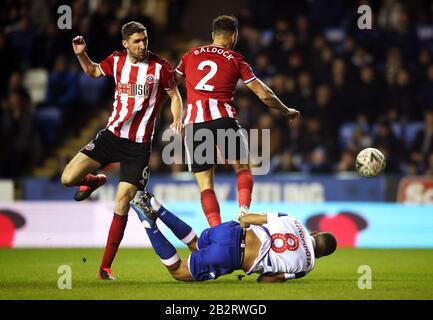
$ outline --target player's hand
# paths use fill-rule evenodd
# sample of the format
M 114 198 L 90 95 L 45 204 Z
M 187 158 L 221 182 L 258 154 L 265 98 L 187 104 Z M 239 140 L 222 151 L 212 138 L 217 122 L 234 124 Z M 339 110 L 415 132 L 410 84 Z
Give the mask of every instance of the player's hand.
M 290 120 L 294 120 L 296 118 L 300 116 L 300 112 L 298 110 L 291 108 L 287 108 L 283 111 L 283 115 L 290 118 Z
M 180 121 L 173 121 L 173 122 L 170 126 L 170 127 L 174 132 L 176 134 L 181 133 L 183 126 L 182 122 Z
M 73 38 L 72 43 L 73 50 L 76 55 L 79 55 L 85 52 L 86 48 L 86 43 L 83 37 L 84 36 L 75 36 L 77 37 Z
M 247 221 L 246 223 L 244 216 L 245 218 L 245 215 L 242 215 L 238 216 L 239 223 L 242 228 L 249 228 L 250 226 L 250 225 Z

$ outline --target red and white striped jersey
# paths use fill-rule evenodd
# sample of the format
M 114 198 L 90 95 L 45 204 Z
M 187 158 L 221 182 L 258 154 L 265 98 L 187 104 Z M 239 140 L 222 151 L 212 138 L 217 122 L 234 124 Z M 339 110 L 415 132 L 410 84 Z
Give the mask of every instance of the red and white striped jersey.
M 115 52 L 109 56 L 99 64 L 99 68 L 104 76 L 114 77 L 116 86 L 113 106 L 114 108 L 109 120 L 106 128 L 119 137 L 128 139 L 135 142 L 144 143 L 151 142 L 153 135 L 163 91 L 168 91 L 176 87 L 173 70 L 168 61 L 149 51 L 148 57 L 145 61 L 135 64 L 132 63 L 128 57 L 126 51 L 121 52 Z
M 239 79 L 242 79 L 246 83 L 252 81 L 256 78 L 250 66 L 242 55 L 224 47 L 212 44 L 192 49 L 183 56 L 179 64 L 174 71 L 180 75 L 185 76 L 187 92 L 187 107 L 184 114 L 184 123 L 198 123 L 211 121 L 220 118 L 236 118 L 237 114 L 233 104 L 236 86 Z

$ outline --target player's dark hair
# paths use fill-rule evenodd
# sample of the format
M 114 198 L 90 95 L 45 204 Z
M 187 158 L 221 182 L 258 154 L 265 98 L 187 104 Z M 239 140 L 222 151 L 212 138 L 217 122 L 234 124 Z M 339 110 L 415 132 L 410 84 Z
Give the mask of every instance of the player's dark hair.
M 130 36 L 134 34 L 134 33 L 145 32 L 146 32 L 146 28 L 140 23 L 135 21 L 130 21 L 122 26 L 122 39 L 124 40 L 128 40 Z
M 215 18 L 212 23 L 212 30 L 214 34 L 222 34 L 220 33 L 231 34 L 236 33 L 238 30 L 238 21 L 236 17 L 227 15 L 222 15 Z
M 316 244 L 314 251 L 317 258 L 324 256 L 330 255 L 331 254 L 335 251 L 337 247 L 337 243 L 336 239 L 332 233 L 326 232 L 319 232 L 321 233 L 314 234 L 313 237 L 315 238 Z

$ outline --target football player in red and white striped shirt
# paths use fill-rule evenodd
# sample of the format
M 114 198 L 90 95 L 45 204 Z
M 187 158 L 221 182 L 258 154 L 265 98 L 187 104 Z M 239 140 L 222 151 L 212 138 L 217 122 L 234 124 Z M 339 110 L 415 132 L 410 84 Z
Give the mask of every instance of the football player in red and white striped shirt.
M 255 76 L 250 66 L 242 55 L 232 50 L 237 42 L 238 34 L 238 23 L 236 18 L 232 16 L 219 16 L 213 20 L 212 44 L 194 48 L 185 54 L 175 70 L 177 79 L 185 77 L 187 93 L 187 105 L 184 115 L 184 123 L 186 127 L 185 145 L 189 160 L 190 170 L 194 173 L 200 189 L 202 207 L 210 226 L 214 226 L 221 223 L 220 211 L 219 206 L 214 190 L 214 166 L 216 159 L 211 163 L 197 163 L 194 158 L 194 151 L 202 142 L 193 140 L 194 133 L 203 128 L 211 130 L 215 141 L 217 141 L 217 129 L 232 129 L 236 132 L 242 132 L 236 118 L 236 111 L 233 103 L 236 85 L 240 78 L 269 108 L 277 109 L 285 116 L 292 118 L 299 116 L 299 112 L 284 105 L 274 93 L 274 92 Z M 251 196 L 253 185 L 253 180 L 248 159 L 248 149 L 247 142 L 244 136 L 240 134 L 242 142 L 237 143 L 235 160 L 229 157 L 225 150 L 220 150 L 225 160 L 234 160 L 234 168 L 237 173 L 237 185 L 239 196 L 239 216 L 248 212 L 251 201 Z
M 148 44 L 148 38 L 146 29 L 142 24 L 132 21 L 122 27 L 122 44 L 126 50 L 119 52 L 115 52 L 99 64 L 93 62 L 86 54 L 86 44 L 82 36 L 77 36 L 72 40 L 73 49 L 85 73 L 94 79 L 103 76 L 113 77 L 116 85 L 112 114 L 105 129 L 100 131 L 97 136 L 78 153 L 67 166 L 62 175 L 62 183 L 66 186 L 80 186 L 75 195 L 75 200 L 80 201 L 89 197 L 92 192 L 107 181 L 106 176 L 101 174 L 95 176 L 91 173 L 113 162 L 120 162 L 120 173 L 119 184 L 115 202 L 115 210 L 104 254 L 98 275 L 99 279 L 113 280 L 111 265 L 121 241 L 126 226 L 129 209 L 129 203 L 135 196 L 138 191 L 143 191 L 147 184 L 149 174 L 148 165 L 155 125 L 161 100 L 165 91 L 171 99 L 171 109 L 173 116 L 173 122 L 171 126 L 175 132 L 179 132 L 181 127 L 182 101 L 175 82 L 174 73 L 169 63 L 157 55 L 147 50 Z

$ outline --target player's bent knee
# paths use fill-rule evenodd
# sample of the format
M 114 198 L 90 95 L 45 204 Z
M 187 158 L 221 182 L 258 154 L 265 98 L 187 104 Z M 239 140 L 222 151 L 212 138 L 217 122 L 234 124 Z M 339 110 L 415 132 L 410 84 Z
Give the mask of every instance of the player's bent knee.
M 61 182 L 64 186 L 69 187 L 76 185 L 72 175 L 67 171 L 65 170 L 62 174 L 61 178 Z

